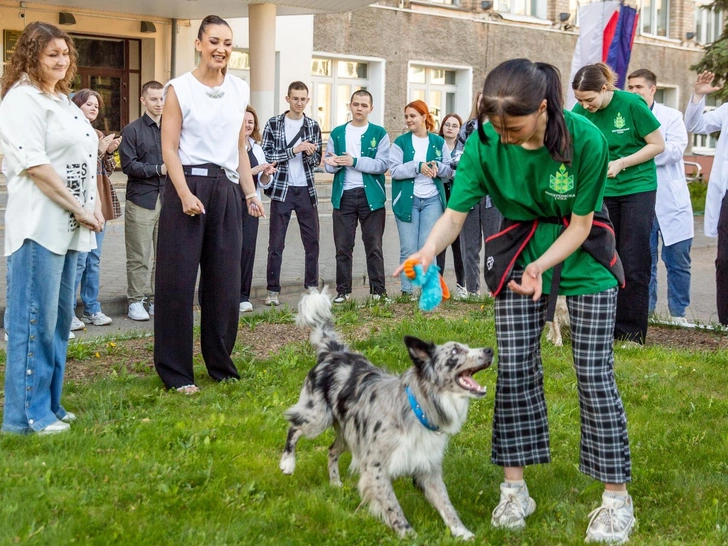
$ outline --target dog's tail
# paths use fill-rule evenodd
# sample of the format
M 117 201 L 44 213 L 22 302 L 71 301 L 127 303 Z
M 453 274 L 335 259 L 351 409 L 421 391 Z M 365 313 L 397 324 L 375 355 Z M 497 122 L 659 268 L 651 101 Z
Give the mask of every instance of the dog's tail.
M 310 288 L 302 297 L 298 305 L 298 314 L 295 323 L 300 327 L 307 327 L 311 329 L 310 341 L 319 354 L 348 350 L 346 346 L 340 339 L 334 328 L 331 311 L 332 303 L 326 286 L 320 291 L 315 288 Z

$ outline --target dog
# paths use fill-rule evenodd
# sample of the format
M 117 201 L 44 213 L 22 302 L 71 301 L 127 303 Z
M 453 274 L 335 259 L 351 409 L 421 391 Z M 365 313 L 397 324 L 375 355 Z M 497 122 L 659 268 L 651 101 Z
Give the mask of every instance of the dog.
M 293 474 L 295 467 L 295 448 L 302 435 L 314 439 L 331 426 L 336 430 L 336 437 L 328 452 L 328 471 L 331 485 L 340 486 L 339 457 L 348 448 L 352 454 L 351 471 L 360 473 L 358 488 L 363 504 L 368 504 L 371 513 L 380 518 L 401 537 L 414 533 L 394 493 L 391 480 L 401 476 L 410 476 L 442 518 L 454 536 L 469 539 L 475 537 L 462 523 L 449 498 L 442 476 L 442 460 L 449 436 L 458 432 L 466 420 L 470 400 L 483 398 L 487 390 L 471 377 L 492 364 L 493 352 L 491 348 L 472 349 L 455 341 L 437 345 L 407 335 L 404 340 L 414 365 L 400 376 L 392 375 L 375 366 L 362 355 L 351 351 L 334 330 L 331 313 L 331 301 L 325 289 L 321 292 L 314 288 L 302 297 L 298 307 L 297 325 L 311 328 L 311 342 L 317 353 L 317 362 L 305 379 L 298 402 L 284 413 L 290 425 L 280 465 L 283 474 Z
M 570 328 L 570 318 L 565 296 L 558 296 L 555 310 L 554 319 L 552 322 L 548 322 L 547 340 L 551 341 L 554 346 L 563 346 L 562 331 L 566 328 Z

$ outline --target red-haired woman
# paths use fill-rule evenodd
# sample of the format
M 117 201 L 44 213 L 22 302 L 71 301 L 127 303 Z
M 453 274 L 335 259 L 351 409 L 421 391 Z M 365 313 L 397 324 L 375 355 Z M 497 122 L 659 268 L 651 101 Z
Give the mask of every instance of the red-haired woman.
M 98 138 L 90 123 L 68 96 L 76 71 L 76 51 L 69 35 L 48 23 L 34 22 L 26 26 L 2 78 L 0 113 L 0 140 L 5 154 L 8 192 L 5 220 L 5 254 L 8 258 L 7 323 L 8 342 L 6 363 L 3 426 L 3 432 L 49 434 L 67 431 L 75 416 L 64 409 L 61 400 L 73 301 L 73 288 L 78 252 L 87 252 L 96 246 L 93 231 L 99 232 L 104 221 L 96 194 L 96 165 Z
M 402 262 L 424 244 L 433 226 L 443 213 L 447 203 L 443 181 L 451 178 L 450 153 L 444 139 L 434 132 L 435 123 L 427 105 L 422 100 L 415 100 L 404 108 L 405 120 L 408 131 L 396 139 L 390 149 L 390 171 L 392 178 L 392 206 L 400 238 L 400 258 Z M 403 273 L 401 279 L 401 288 L 403 295 L 412 295 L 412 283 Z

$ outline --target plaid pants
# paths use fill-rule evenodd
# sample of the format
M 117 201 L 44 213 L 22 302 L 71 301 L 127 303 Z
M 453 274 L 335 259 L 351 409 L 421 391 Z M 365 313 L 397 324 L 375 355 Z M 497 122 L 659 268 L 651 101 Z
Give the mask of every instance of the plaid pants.
M 495 318 L 498 347 L 498 374 L 496 390 L 491 459 L 494 464 L 506 467 L 517 467 L 550 462 L 549 432 L 543 382 L 540 342 L 549 295 L 543 297 L 537 302 L 506 289 L 495 300 Z M 616 313 L 617 287 L 599 293 L 566 297 L 570 317 L 573 354 L 577 379 L 581 421 L 580 472 L 606 483 L 625 483 L 631 480 L 631 464 L 625 411 L 614 378 L 613 334 Z

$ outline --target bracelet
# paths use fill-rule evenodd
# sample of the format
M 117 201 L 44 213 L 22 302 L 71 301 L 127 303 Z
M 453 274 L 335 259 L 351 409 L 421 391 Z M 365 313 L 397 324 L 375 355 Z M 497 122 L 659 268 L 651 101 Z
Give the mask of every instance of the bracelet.
M 622 171 L 626 170 L 626 165 L 624 159 L 625 158 L 620 158 L 620 160 L 622 163 Z
M 253 193 L 246 195 L 245 194 L 245 199 L 246 201 L 255 197 L 257 197 L 257 193 L 253 192 Z

